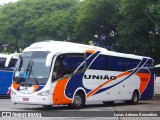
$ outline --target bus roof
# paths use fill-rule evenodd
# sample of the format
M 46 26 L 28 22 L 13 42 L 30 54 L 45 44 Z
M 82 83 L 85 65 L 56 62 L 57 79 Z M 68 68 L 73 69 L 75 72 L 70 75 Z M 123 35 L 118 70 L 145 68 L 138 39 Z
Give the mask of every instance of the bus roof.
M 5 54 L 0 54 L 0 58 L 7 58 L 9 56 Z
M 34 51 L 46 51 L 58 53 L 73 53 L 71 52 L 76 53 L 76 52 L 80 53 L 83 53 L 88 50 L 102 51 L 101 52 L 101 54 L 105 54 L 106 56 L 106 54 L 112 56 L 116 56 L 128 58 L 141 59 L 145 56 L 141 56 L 130 54 L 121 53 L 110 51 L 107 50 L 107 49 L 95 46 L 87 45 L 76 43 L 62 41 L 58 41 L 48 40 L 47 41 L 39 42 L 31 44 L 31 45 L 23 50 L 23 52 Z M 150 57 L 145 57 L 148 58 Z
M 160 64 L 156 64 L 158 65 L 155 65 L 155 67 L 160 67 Z
M 18 56 L 14 55 L 15 53 L 11 54 L 0 54 L 0 58 L 7 58 L 12 55 L 13 55 L 14 60 L 15 59 L 18 59 Z

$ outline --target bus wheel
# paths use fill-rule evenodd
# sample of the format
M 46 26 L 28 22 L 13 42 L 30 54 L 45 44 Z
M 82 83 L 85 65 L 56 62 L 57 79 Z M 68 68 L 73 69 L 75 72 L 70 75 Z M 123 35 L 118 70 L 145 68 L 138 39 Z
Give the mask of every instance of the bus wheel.
M 73 103 L 68 105 L 70 109 L 71 108 L 78 109 L 79 108 L 83 108 L 85 105 L 85 99 L 84 94 L 83 94 L 80 92 L 76 93 L 76 95 L 74 97 Z
M 134 91 L 132 95 L 132 99 L 131 99 L 130 103 L 134 105 L 138 103 L 139 99 L 139 95 L 137 91 Z

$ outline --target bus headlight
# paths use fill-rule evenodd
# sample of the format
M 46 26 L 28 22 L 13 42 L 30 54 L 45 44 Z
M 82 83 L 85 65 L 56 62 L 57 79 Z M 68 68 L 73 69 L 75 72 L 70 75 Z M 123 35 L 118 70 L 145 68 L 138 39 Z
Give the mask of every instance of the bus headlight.
M 37 94 L 39 96 L 48 96 L 50 92 L 50 90 L 46 90 Z

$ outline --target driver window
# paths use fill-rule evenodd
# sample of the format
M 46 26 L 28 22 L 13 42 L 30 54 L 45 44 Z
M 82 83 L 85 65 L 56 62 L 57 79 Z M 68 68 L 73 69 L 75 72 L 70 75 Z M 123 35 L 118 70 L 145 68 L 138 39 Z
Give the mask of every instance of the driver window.
M 61 55 L 57 57 L 54 68 L 53 75 L 52 74 L 53 78 L 51 79 L 55 80 L 60 78 L 63 77 L 64 73 L 64 66 L 65 68 L 64 63 L 64 59 L 62 55 Z
M 53 76 L 52 79 L 53 81 L 63 77 L 66 75 L 70 75 L 70 74 L 74 73 L 75 70 L 77 70 L 77 71 L 82 69 L 84 68 L 84 64 L 82 64 L 84 61 L 84 54 L 78 53 L 71 53 L 67 54 L 63 54 L 58 56 L 55 62 L 55 64 L 52 76 Z

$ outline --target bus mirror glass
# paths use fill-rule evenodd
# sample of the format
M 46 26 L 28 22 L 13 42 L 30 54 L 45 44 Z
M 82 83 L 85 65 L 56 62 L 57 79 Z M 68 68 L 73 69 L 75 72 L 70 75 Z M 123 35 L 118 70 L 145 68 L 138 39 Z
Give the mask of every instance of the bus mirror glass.
M 53 53 L 49 53 L 47 56 L 46 61 L 46 67 L 52 66 L 51 65 L 52 60 L 53 56 Z

